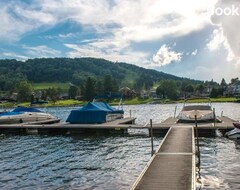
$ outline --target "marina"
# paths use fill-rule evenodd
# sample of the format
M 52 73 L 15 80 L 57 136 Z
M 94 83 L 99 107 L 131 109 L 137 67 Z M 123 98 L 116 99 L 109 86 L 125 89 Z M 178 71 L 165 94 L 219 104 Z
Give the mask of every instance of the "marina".
M 191 174 L 195 173 L 195 163 L 191 162 L 191 161 L 195 160 L 195 141 L 188 138 L 195 135 L 193 129 L 195 126 L 194 122 L 185 124 L 177 122 L 177 118 L 172 117 L 164 118 L 162 116 L 162 122 L 153 121 L 152 127 L 155 138 L 159 139 L 159 132 L 161 137 L 167 134 L 161 142 L 149 162 L 149 157 L 145 158 L 145 163 L 141 167 L 134 165 L 137 167 L 137 171 L 134 176 L 128 184 L 127 188 L 122 189 L 147 189 L 152 189 L 160 184 L 163 189 L 169 189 L 171 183 L 172 184 L 171 188 L 174 189 L 174 184 L 171 180 L 176 180 L 175 186 L 176 188 L 178 183 L 184 189 L 194 189 L 193 187 L 197 186 L 197 179 Z M 21 124 L 1 125 L 0 127 L 1 133 L 7 134 L 39 134 L 50 135 L 70 135 L 75 136 L 75 134 L 81 134 L 81 136 L 77 136 L 77 138 L 85 138 L 85 134 L 93 134 L 95 139 L 100 138 L 94 134 L 101 134 L 100 137 L 103 135 L 116 133 L 121 135 L 130 134 L 134 134 L 134 131 L 145 131 L 149 137 L 150 133 L 151 125 L 144 121 L 133 117 L 131 118 L 126 118 L 100 124 L 74 124 L 66 123 L 44 124 L 34 124 L 30 123 L 26 124 Z M 216 130 L 225 131 L 233 129 L 232 121 L 233 122 L 237 121 L 227 116 L 217 117 L 217 123 L 198 123 L 198 131 L 205 131 L 208 135 L 201 135 L 204 137 L 209 135 L 209 129 L 212 132 L 210 136 L 212 137 L 216 137 Z M 167 179 L 170 181 L 164 184 L 158 179 Z M 92 186 L 88 183 L 84 182 L 81 184 L 86 186 L 87 188 Z M 159 145 L 159 141 L 154 140 L 154 146 Z M 185 182 L 183 183 L 181 176 L 185 176 L 184 178 Z M 141 106 L 136 106 L 137 109 L 141 110 Z M 104 188 L 110 187 L 114 187 L 109 184 Z M 154 107 L 159 108 L 159 106 L 149 106 L 149 108 Z M 141 111 L 139 111 L 136 116 L 140 116 Z M 203 155 L 202 162 L 206 162 Z M 88 171 L 89 175 L 95 175 L 89 171 Z M 191 144 L 191 147 L 184 145 L 186 144 Z M 130 106 L 133 110 L 134 114 L 134 106 Z M 189 135 L 189 129 L 191 129 L 191 135 Z M 115 141 L 120 137 L 114 137 Z M 181 158 L 185 161 L 180 162 Z M 106 156 L 110 154 L 106 152 Z M 170 170 L 172 166 L 174 170 Z M 121 185 L 117 187 L 122 187 L 123 183 Z M 148 146 L 144 145 L 145 149 Z M 131 168 L 128 164 L 128 169 Z M 182 168 L 185 168 L 183 173 Z M 147 118 L 151 117 L 149 114 Z M 108 138 L 109 137 L 104 137 L 103 139 Z M 133 157 L 136 158 L 137 154 Z M 165 162 L 170 164 L 164 164 Z M 155 180 L 152 176 L 155 176 Z M 131 140 L 127 137 L 125 138 Z M 128 149 L 129 154 L 131 154 Z

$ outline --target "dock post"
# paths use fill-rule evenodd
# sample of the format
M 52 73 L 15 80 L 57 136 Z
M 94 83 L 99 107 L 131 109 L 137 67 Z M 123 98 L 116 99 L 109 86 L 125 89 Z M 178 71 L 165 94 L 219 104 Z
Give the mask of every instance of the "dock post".
M 174 117 L 175 119 L 176 115 L 177 105 L 176 107 L 175 105 Z
M 213 108 L 214 120 L 214 127 L 216 127 L 216 119 L 215 108 Z
M 199 161 L 199 166 L 200 164 L 200 154 L 199 141 L 198 129 L 197 120 L 197 115 L 195 115 L 195 129 L 197 140 L 197 153 Z
M 152 157 L 154 153 L 153 140 L 153 132 L 152 123 L 152 119 L 150 119 L 150 129 L 151 143 L 151 155 Z

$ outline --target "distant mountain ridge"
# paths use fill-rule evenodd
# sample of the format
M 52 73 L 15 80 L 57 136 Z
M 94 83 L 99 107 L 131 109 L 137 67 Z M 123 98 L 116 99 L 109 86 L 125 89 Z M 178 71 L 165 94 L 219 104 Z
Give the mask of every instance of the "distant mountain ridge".
M 171 80 L 180 81 L 187 80 L 193 83 L 199 83 L 200 81 L 183 78 L 161 72 L 155 70 L 147 69 L 135 65 L 119 62 L 115 63 L 104 59 L 94 58 L 37 58 L 24 61 L 26 62 L 8 59 L 4 60 L 0 60 L 0 86 L 2 81 L 9 77 L 17 76 L 28 80 L 33 83 L 50 82 L 71 82 L 75 84 L 80 84 L 85 81 L 88 76 L 93 77 L 97 79 L 102 79 L 106 75 L 112 75 L 115 80 L 122 86 L 129 86 L 131 87 L 146 84 L 144 85 L 152 84 L 161 80 L 165 80 L 167 79 Z

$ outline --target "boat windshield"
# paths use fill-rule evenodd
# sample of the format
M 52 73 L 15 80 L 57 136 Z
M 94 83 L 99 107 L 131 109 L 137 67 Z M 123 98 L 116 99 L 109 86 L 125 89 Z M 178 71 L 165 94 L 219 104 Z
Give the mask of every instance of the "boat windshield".
M 212 106 L 206 105 L 190 105 L 188 106 L 183 107 L 183 111 L 200 110 L 212 110 L 211 107 Z

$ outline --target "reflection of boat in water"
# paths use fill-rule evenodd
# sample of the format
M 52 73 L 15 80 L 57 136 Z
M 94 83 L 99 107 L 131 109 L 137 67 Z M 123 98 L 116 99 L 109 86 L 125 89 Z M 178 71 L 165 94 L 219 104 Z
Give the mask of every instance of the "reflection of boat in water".
M 235 139 L 240 139 L 240 123 L 233 123 L 233 124 L 235 128 L 234 129 L 230 131 L 225 134 L 228 138 Z
M 122 110 L 111 107 L 111 106 L 104 102 L 90 102 L 81 108 L 76 110 L 72 110 L 66 121 L 66 122 L 78 124 L 92 124 L 96 123 L 98 124 L 113 121 L 117 119 L 122 119 L 123 117 L 124 111 Z
M 195 122 L 195 116 L 197 120 L 199 122 L 213 122 L 215 118 L 215 115 L 210 102 L 207 105 L 203 104 L 194 104 L 186 105 L 186 103 L 189 99 L 185 101 L 183 108 L 177 117 L 178 118 L 178 122 L 184 123 L 187 122 Z
M 60 120 L 50 114 L 42 112 L 39 110 L 34 108 L 24 107 L 18 107 L 13 110 L 8 112 L 1 113 L 0 116 L 0 124 L 7 124 L 26 123 L 30 122 L 43 123 L 48 123 L 48 121 L 51 123 L 55 123 L 60 121 Z

